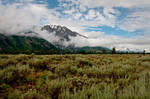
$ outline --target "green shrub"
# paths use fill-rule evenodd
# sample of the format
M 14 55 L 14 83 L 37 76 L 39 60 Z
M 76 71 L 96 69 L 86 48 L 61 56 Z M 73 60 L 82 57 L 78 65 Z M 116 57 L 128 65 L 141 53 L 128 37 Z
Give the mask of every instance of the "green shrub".
M 49 83 L 49 79 L 46 83 L 47 87 L 46 86 L 48 96 L 49 96 L 53 99 L 58 99 L 60 94 L 61 93 L 65 90 L 70 88 L 71 86 L 71 84 L 70 83 L 63 80 L 53 80 L 50 82 Z
M 46 60 L 42 59 L 31 59 L 33 60 L 29 60 L 28 64 L 29 64 L 31 68 L 39 69 L 44 70 L 48 70 L 49 69 L 48 64 L 50 63 Z
M 21 97 L 20 98 L 21 92 L 20 91 L 16 89 L 17 90 L 15 90 L 8 95 L 8 99 L 20 99 Z
M 4 83 L 0 85 L 0 90 L 9 90 L 7 89 L 11 88 L 11 86 L 7 84 Z
M 57 74 L 50 72 L 47 73 L 47 78 L 50 80 L 57 79 L 59 76 Z
M 0 70 L 0 77 L 1 81 L 0 79 L 0 84 L 5 83 L 10 83 L 13 79 L 13 71 L 11 71 L 15 68 L 13 67 L 9 67 L 3 70 Z
M 18 66 L 13 67 L 15 66 L 11 66 L 4 69 L 0 71 L 0 80 L 1 78 L 0 83 L 5 83 L 3 82 L 10 83 L 11 83 L 15 81 L 15 82 L 18 81 L 18 82 L 22 81 L 26 81 L 27 76 L 33 72 L 33 68 L 32 70 L 28 65 L 22 65 L 24 66 L 16 65 Z
M 35 88 L 34 90 L 30 90 L 23 94 L 21 94 L 21 99 L 46 99 L 46 97 L 39 93 L 38 92 Z
M 66 77 L 67 75 L 72 74 L 70 75 L 75 75 L 77 71 L 77 68 L 75 66 L 71 66 L 67 64 L 65 65 L 58 66 L 55 70 L 55 73 L 59 75 L 60 76 Z
M 85 59 L 79 58 L 78 58 L 76 62 L 77 62 L 77 67 L 81 68 L 79 67 L 86 67 L 84 66 L 91 67 L 93 66 L 93 63 L 90 61 Z
M 9 66 L 14 66 L 18 64 L 18 61 L 13 59 L 7 59 L 9 60 L 4 60 L 0 61 L 0 69 L 3 69 Z

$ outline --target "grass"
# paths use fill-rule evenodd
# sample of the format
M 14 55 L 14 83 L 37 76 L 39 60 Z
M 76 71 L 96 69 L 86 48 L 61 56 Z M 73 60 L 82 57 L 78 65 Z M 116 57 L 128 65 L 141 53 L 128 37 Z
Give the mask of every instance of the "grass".
M 150 98 L 150 55 L 121 55 L 117 54 L 111 55 L 112 54 L 102 55 L 44 55 L 26 55 L 20 54 L 22 55 L 0 55 L 0 99 L 6 98 L 11 99 L 70 99 L 138 99 L 146 99 Z

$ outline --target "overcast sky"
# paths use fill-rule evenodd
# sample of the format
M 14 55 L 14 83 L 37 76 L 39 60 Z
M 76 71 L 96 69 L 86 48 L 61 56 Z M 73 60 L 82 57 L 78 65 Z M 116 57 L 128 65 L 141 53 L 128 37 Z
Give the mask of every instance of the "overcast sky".
M 116 49 L 124 49 L 128 48 L 133 50 L 137 50 L 135 49 L 150 51 L 150 0 L 0 0 L 0 33 L 16 33 L 21 31 L 30 29 L 33 25 L 42 26 L 46 24 L 62 25 L 67 27 L 74 31 L 78 32 L 81 34 L 89 37 L 89 46 L 103 46 L 111 48 L 116 46 Z

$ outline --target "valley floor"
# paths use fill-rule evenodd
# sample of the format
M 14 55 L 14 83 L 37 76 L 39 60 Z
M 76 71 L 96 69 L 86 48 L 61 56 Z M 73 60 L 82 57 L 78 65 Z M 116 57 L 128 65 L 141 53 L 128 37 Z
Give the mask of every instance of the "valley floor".
M 143 99 L 149 99 L 150 97 L 150 55 L 129 55 L 124 54 L 122 55 L 117 54 L 111 55 L 112 54 L 100 55 L 83 55 L 77 54 L 79 55 L 0 55 L 0 99 L 6 98 L 35 99 L 115 99 L 138 99 L 136 98 Z

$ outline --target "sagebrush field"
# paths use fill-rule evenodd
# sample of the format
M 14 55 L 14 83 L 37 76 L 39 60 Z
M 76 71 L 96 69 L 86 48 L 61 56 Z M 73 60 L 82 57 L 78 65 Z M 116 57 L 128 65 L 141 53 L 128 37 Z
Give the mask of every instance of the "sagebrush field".
M 77 54 L 79 55 L 0 55 L 0 99 L 6 98 L 13 99 L 56 99 L 138 99 L 150 99 L 150 55 L 122 55 L 118 54 L 110 55 L 112 54 L 98 55 L 83 55 Z

